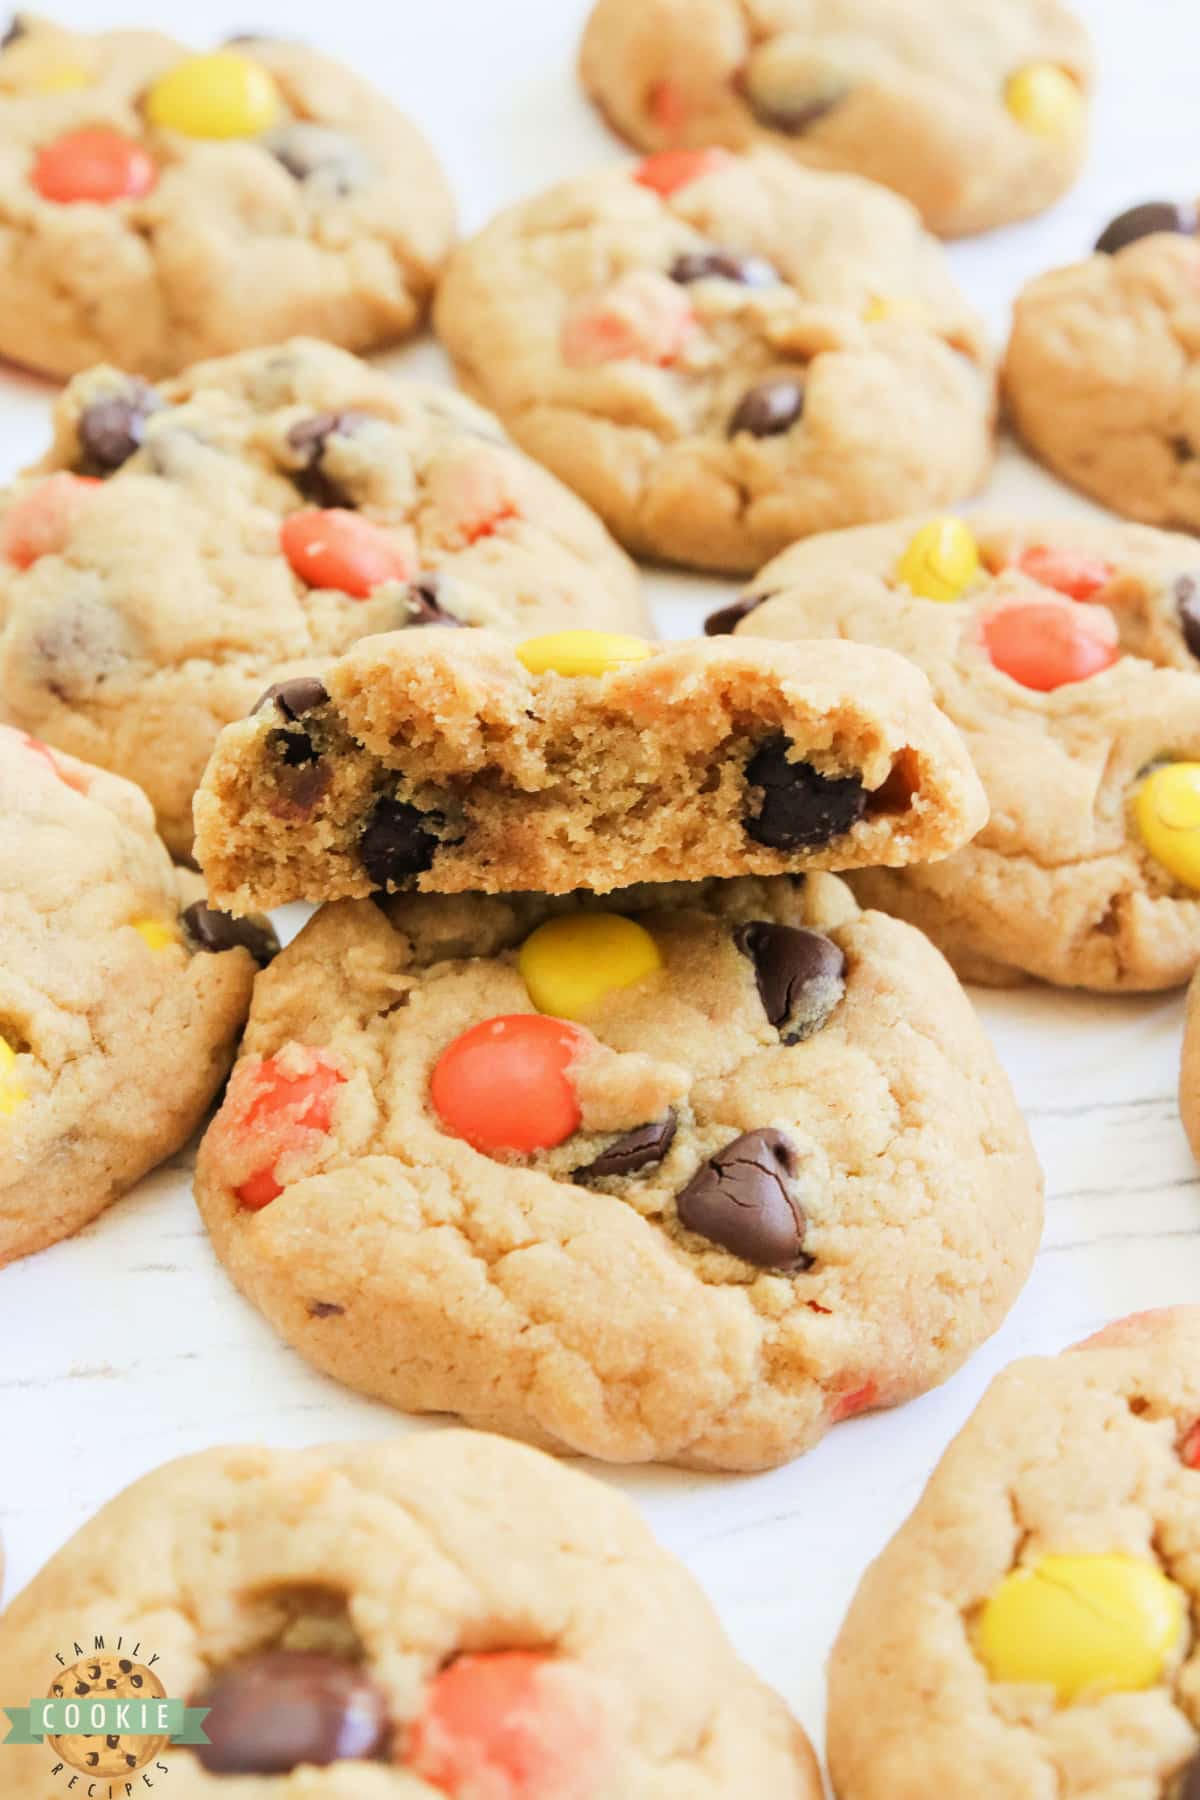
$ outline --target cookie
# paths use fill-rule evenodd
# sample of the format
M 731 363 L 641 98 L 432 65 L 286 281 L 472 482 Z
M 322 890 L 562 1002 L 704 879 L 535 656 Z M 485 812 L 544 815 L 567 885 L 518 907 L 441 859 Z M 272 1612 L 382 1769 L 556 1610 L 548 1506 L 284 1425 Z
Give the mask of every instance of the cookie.
M 301 330 L 360 351 L 400 339 L 418 326 L 454 233 L 454 203 L 433 154 L 417 130 L 363 80 L 305 46 L 257 36 L 197 56 L 156 31 L 80 34 L 22 14 L 0 50 L 0 353 L 60 377 L 108 360 L 156 377 L 198 359 L 274 342 Z
M 939 1792 L 970 1800 L 1187 1800 L 1200 1790 L 1196 1702 L 1197 1649 L 1190 1621 L 1200 1600 L 1200 1307 L 1181 1307 L 1134 1317 L 1062 1356 L 1028 1358 L 1002 1372 L 941 1461 L 914 1512 L 865 1575 L 834 1649 L 830 1663 L 828 1757 L 837 1800 L 924 1800 Z
M 53 448 L 0 502 L 0 704 L 9 720 L 137 782 L 151 795 L 165 839 L 180 855 L 190 850 L 192 797 L 219 728 L 245 715 L 283 666 L 296 671 L 371 632 L 436 623 L 486 624 L 517 637 L 582 624 L 637 631 L 646 627 L 635 570 L 576 498 L 507 444 L 492 420 L 452 392 L 393 380 L 339 349 L 303 340 L 201 365 L 158 387 L 105 367 L 76 378 L 58 402 Z
M 197 853 L 217 903 L 239 912 L 290 901 L 365 897 L 378 890 L 604 892 L 638 882 L 846 867 L 947 854 L 979 828 L 985 816 L 983 796 L 957 734 L 934 707 L 924 679 L 900 659 L 852 645 L 782 647 L 706 640 L 657 648 L 638 638 L 580 631 L 532 639 L 514 648 L 489 633 L 435 630 L 367 638 L 321 674 L 273 687 L 251 718 L 223 731 L 196 801 Z
M 1152 525 L 1200 531 L 1200 337 L 1197 330 L 1197 293 L 1200 288 L 1200 241 L 1192 231 L 1174 230 L 1133 237 L 1125 246 L 1033 279 L 1016 298 L 1004 374 L 1009 413 L 1029 449 L 1057 474 L 1117 512 Z M 1125 216 L 1114 223 L 1117 241 L 1136 228 Z
M 288 1791 L 322 1800 L 411 1800 L 449 1794 L 460 1800 L 716 1800 L 820 1800 L 822 1789 L 811 1747 L 781 1700 L 738 1659 L 696 1582 L 656 1542 L 632 1505 L 615 1490 L 531 1450 L 471 1432 L 445 1431 L 385 1442 L 288 1451 L 243 1447 L 210 1450 L 167 1465 L 128 1488 L 79 1531 L 10 1606 L 0 1624 L 0 1691 L 14 1698 L 38 1692 L 86 1618 L 89 1628 L 141 1644 L 171 1696 L 206 1710 L 207 1747 L 167 1746 L 152 1779 L 181 1800 L 199 1800 L 228 1786 L 248 1800 Z M 43 1745 L 5 1749 L 5 1800 L 49 1800 L 51 1761 Z
M 1200 978 L 1194 980 L 1189 995 L 1184 1037 L 1180 1083 L 1180 1108 L 1184 1126 L 1196 1155 L 1200 1160 Z
M 240 1288 L 307 1359 L 347 1384 L 409 1411 L 457 1412 L 473 1424 L 610 1460 L 743 1470 L 776 1465 L 812 1446 L 838 1419 L 910 1398 L 946 1378 L 999 1323 L 1025 1278 L 1041 1229 L 1041 1182 L 1023 1119 L 971 1007 L 940 955 L 911 927 L 857 907 L 836 876 L 814 876 L 629 889 L 607 899 L 415 895 L 326 905 L 258 982 L 243 1058 L 200 1151 L 196 1195 L 218 1254 Z
M 77 1230 L 190 1137 L 227 1073 L 257 967 L 278 947 L 264 921 L 231 919 L 191 897 L 154 834 L 150 806 L 134 787 L 7 727 L 0 727 L 0 1158 L 0 1265 L 51 1244 Z
M 990 467 L 993 367 L 980 322 L 956 289 L 940 250 L 906 202 L 854 177 L 812 172 L 769 150 L 737 158 L 720 149 L 663 154 L 572 180 L 504 212 L 453 256 L 439 291 L 434 319 L 465 386 L 497 411 L 517 440 L 589 501 L 623 542 L 637 553 L 705 568 L 743 572 L 807 534 L 951 501 L 974 491 Z
M 946 237 L 977 232 L 1040 212 L 1061 195 L 1077 176 L 1086 146 L 1091 51 L 1082 24 L 1056 0 L 815 0 L 597 0 L 582 43 L 582 83 L 617 132 L 645 150 L 723 144 L 737 150 L 770 144 L 812 167 L 853 172 L 895 189 L 920 209 L 928 228 Z
M 51 1683 L 47 1698 L 86 1701 L 93 1698 L 164 1699 L 167 1691 L 152 1670 L 128 1657 L 99 1652 L 68 1667 Z M 170 1738 L 166 1734 L 47 1734 L 45 1742 L 55 1757 L 75 1770 L 98 1777 L 130 1775 L 161 1755 Z
M 707 629 L 777 639 L 829 637 L 883 646 L 913 659 L 928 675 L 938 703 L 959 728 L 989 797 L 991 819 L 973 842 L 936 867 L 854 876 L 860 899 L 898 913 L 929 933 L 965 978 L 1003 985 L 1031 975 L 1056 984 L 1111 991 L 1167 988 L 1187 981 L 1200 959 L 1200 555 L 1193 540 L 1140 528 L 1062 519 L 1038 524 L 981 518 L 906 521 L 812 541 L 775 560 L 750 584 L 744 599 L 712 616 Z

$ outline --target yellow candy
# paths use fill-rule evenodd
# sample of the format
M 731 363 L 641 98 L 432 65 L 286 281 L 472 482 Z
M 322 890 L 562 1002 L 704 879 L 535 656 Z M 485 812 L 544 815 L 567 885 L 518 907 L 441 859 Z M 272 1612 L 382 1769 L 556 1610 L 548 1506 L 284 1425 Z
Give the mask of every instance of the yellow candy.
M 16 1054 L 7 1041 L 0 1036 L 0 1116 L 11 1116 L 28 1097 L 15 1074 Z
M 189 58 L 166 73 L 151 88 L 146 101 L 146 115 L 153 125 L 197 138 L 221 139 L 256 136 L 273 126 L 280 113 L 279 91 L 271 74 L 259 64 L 231 49 Z
M 1045 1555 L 1036 1565 L 1011 1572 L 985 1605 L 978 1629 L 976 1647 L 993 1680 L 1016 1683 L 1043 1683 L 1055 1687 L 1060 1702 L 1068 1704 L 1087 1692 L 1135 1691 L 1151 1687 L 1162 1678 L 1165 1664 L 1180 1639 L 1187 1614 L 1183 1594 L 1152 1562 L 1124 1554 Z
M 971 532 L 961 521 L 953 518 L 943 518 L 931 521 L 919 529 L 908 544 L 897 566 L 897 576 L 915 595 L 941 602 L 957 601 L 977 576 L 980 566 L 978 546 Z
M 1181 885 L 1200 891 L 1200 762 L 1180 762 L 1165 765 L 1153 771 L 1142 784 L 1135 797 L 1134 808 L 1137 826 L 1147 850 Z
M 635 985 L 656 972 L 662 965 L 661 955 L 651 934 L 632 920 L 614 914 L 592 913 L 559 917 L 542 924 L 523 942 L 517 962 L 533 1003 L 541 1013 L 571 1020 L 583 1020 L 592 1014 L 609 993 Z
M 908 296 L 890 296 L 877 295 L 872 298 L 864 308 L 862 317 L 866 323 L 877 323 L 887 321 L 916 322 L 925 318 L 925 310 L 920 303 Z
M 1019 124 L 1035 135 L 1050 138 L 1061 138 L 1074 135 L 1082 128 L 1085 104 L 1080 87 L 1065 70 L 1055 64 L 1037 63 L 1023 68 L 1011 77 L 1005 91 L 1005 102 L 1009 111 Z
M 623 664 L 644 660 L 651 655 L 651 645 L 639 637 L 586 630 L 568 630 L 526 640 L 517 646 L 516 656 L 529 672 L 537 674 L 553 671 L 566 676 L 599 676 Z
M 131 921 L 133 928 L 144 940 L 152 950 L 157 951 L 179 942 L 178 933 L 173 927 L 158 919 L 146 917 Z
M 29 90 L 41 94 L 49 94 L 81 90 L 91 84 L 92 73 L 78 64 L 61 64 L 56 66 L 50 66 L 32 75 L 28 83 Z

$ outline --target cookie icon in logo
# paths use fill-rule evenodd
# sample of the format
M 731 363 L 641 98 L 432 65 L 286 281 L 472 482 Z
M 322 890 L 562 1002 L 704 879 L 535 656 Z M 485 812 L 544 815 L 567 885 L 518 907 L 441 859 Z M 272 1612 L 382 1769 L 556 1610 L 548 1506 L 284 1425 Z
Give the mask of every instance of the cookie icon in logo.
M 73 1664 L 55 1680 L 48 1692 L 48 1699 L 77 1699 L 86 1725 L 88 1703 L 95 1699 L 164 1699 L 167 1693 L 155 1674 L 147 1667 L 123 1656 L 98 1654 Z M 76 1770 L 100 1776 L 124 1775 L 141 1769 L 162 1752 L 169 1740 L 169 1734 L 143 1735 L 76 1732 L 46 1737 L 46 1742 L 62 1760 Z

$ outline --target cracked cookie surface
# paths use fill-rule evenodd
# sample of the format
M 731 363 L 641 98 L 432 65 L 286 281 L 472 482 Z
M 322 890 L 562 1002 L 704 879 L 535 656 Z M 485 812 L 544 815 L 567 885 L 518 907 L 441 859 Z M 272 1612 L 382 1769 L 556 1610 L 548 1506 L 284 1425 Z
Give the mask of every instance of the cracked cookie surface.
M 168 36 L 139 30 L 82 35 L 22 14 L 0 53 L 0 351 L 52 374 L 68 375 L 106 359 L 155 377 L 198 359 L 276 341 L 303 330 L 360 351 L 398 339 L 417 327 L 454 234 L 454 204 L 433 154 L 417 130 L 363 80 L 304 46 L 262 38 L 243 39 L 212 56 L 192 57 Z
M 438 294 L 435 322 L 467 388 L 496 409 L 517 440 L 583 495 L 634 552 L 701 567 L 744 572 L 798 537 L 963 497 L 982 481 L 992 454 L 993 370 L 980 322 L 956 289 L 940 251 L 906 202 L 852 176 L 815 173 L 769 150 L 737 158 L 720 149 L 665 154 L 566 182 L 501 214 L 453 256 Z
M 220 727 L 247 714 L 276 674 L 340 652 L 368 633 L 435 622 L 483 623 L 518 637 L 573 624 L 639 630 L 645 622 L 636 573 L 587 508 L 505 440 L 492 419 L 454 392 L 396 381 L 333 346 L 300 341 L 208 362 L 154 388 L 106 367 L 76 378 L 57 402 L 53 448 L 0 502 L 0 690 L 7 719 L 139 783 L 151 797 L 167 842 L 180 855 L 190 851 L 192 797 Z
M 1124 1319 L 1073 1351 L 1016 1362 L 996 1379 L 932 1476 L 915 1511 L 865 1575 L 831 1656 L 828 1730 L 829 1767 L 838 1800 L 925 1800 L 933 1791 L 978 1800 L 1188 1800 L 1200 1775 L 1200 1674 L 1192 1622 L 1200 1593 L 1200 1307 L 1181 1307 Z
M 1200 958 L 1200 561 L 1194 540 L 1141 528 L 1063 520 L 1034 523 L 982 518 L 968 522 L 912 520 L 812 541 L 775 560 L 746 587 L 751 606 L 709 621 L 714 628 L 784 639 L 828 636 L 882 645 L 907 656 L 926 671 L 939 704 L 960 729 L 990 801 L 990 820 L 970 845 L 929 869 L 867 871 L 853 878 L 861 899 L 898 913 L 929 933 L 965 978 L 1003 985 L 1032 975 L 1057 984 L 1116 991 L 1164 988 L 1187 982 Z M 1144 811 L 1166 781 L 1176 783 L 1174 831 Z
M 913 1397 L 948 1376 L 999 1323 L 1023 1282 L 1040 1236 L 1041 1181 L 1024 1123 L 971 1007 L 945 963 L 920 934 L 880 913 L 862 913 L 835 876 L 630 889 L 609 899 L 418 895 L 326 905 L 258 982 L 242 1060 L 201 1150 L 195 1192 L 218 1254 L 241 1289 L 306 1358 L 350 1385 L 410 1411 L 457 1412 L 474 1424 L 607 1459 L 747 1470 L 776 1465 L 812 1446 L 839 1418 Z

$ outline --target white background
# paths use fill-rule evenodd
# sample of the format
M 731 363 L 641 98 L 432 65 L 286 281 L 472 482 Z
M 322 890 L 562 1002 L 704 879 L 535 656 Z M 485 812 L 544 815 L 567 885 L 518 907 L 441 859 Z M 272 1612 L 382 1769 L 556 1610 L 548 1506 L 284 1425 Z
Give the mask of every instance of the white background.
M 904 1410 L 846 1423 L 802 1463 L 763 1477 L 710 1479 L 667 1470 L 595 1472 L 632 1494 L 709 1591 L 739 1649 L 785 1694 L 820 1743 L 824 1660 L 860 1572 L 912 1505 L 931 1466 L 995 1369 L 1019 1353 L 1056 1350 L 1125 1311 L 1200 1297 L 1200 1186 L 1178 1122 L 1175 1095 L 1182 999 L 1108 1000 L 1037 990 L 977 997 L 1029 1116 L 1049 1182 L 1047 1241 L 1032 1280 L 1003 1330 L 949 1386 Z M 9 1597 L 98 1504 L 162 1459 L 224 1441 L 258 1439 L 292 1445 L 437 1427 L 405 1420 L 309 1371 L 233 1292 L 199 1228 L 182 1158 L 71 1241 L 0 1273 L 0 1510 Z M 302 37 L 368 72 L 425 128 L 445 161 L 470 230 L 501 204 L 621 153 L 577 91 L 572 62 L 587 0 L 262 0 L 174 7 L 124 0 L 117 18 L 170 28 L 198 45 L 249 26 Z M 1102 75 L 1093 152 L 1084 181 L 1052 214 L 950 251 L 961 281 L 1001 337 L 1012 293 L 1029 275 L 1082 254 L 1111 215 L 1134 200 L 1192 194 L 1200 184 L 1200 17 L 1191 0 L 1080 0 L 1096 38 Z M 50 388 L 0 366 L 0 476 L 42 449 Z M 657 575 L 650 580 L 664 632 L 686 634 L 732 589 L 729 584 Z M 1045 515 L 1083 505 L 1008 449 L 988 496 Z M 393 366 L 448 379 L 440 352 L 425 342 L 385 360 Z M 116 22 L 104 4 L 60 0 L 57 15 L 86 28 Z M 926 0 L 931 20 L 952 9 Z

